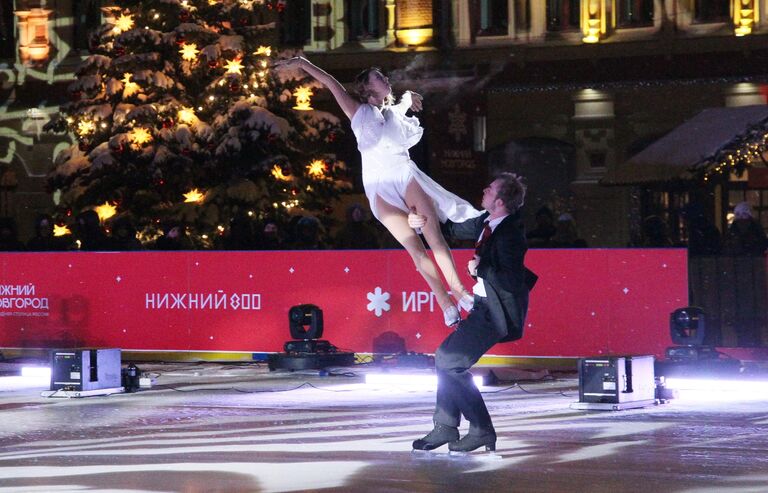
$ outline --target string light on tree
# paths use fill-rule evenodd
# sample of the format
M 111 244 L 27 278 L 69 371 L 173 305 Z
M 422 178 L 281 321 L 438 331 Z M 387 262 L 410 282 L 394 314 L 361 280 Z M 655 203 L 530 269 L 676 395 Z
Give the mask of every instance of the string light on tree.
M 306 168 L 309 176 L 315 179 L 321 179 L 325 178 L 325 174 L 327 170 L 327 165 L 323 160 L 317 159 L 311 162 Z
M 53 231 L 53 236 L 57 237 L 64 236 L 71 234 L 71 230 L 65 225 L 62 225 L 54 224 Z
M 197 45 L 194 43 L 189 44 L 183 43 L 181 48 L 179 52 L 184 60 L 189 61 L 195 61 L 200 50 L 197 49 Z
M 131 81 L 133 75 L 129 73 L 124 73 L 124 77 L 123 77 L 122 81 L 124 85 L 123 94 L 123 98 L 129 97 L 137 93 L 141 92 L 141 87 L 136 83 Z
M 189 107 L 182 107 L 177 114 L 177 118 L 179 122 L 187 125 L 191 125 L 195 123 L 198 119 L 195 113 L 193 108 Z
M 232 60 L 227 60 L 225 66 L 227 74 L 234 74 L 241 75 L 242 73 L 243 66 L 240 59 L 236 58 Z
M 78 124 L 77 129 L 77 133 L 82 137 L 90 134 L 95 131 L 95 125 L 93 121 L 89 120 L 81 120 Z
M 185 197 L 184 203 L 201 203 L 204 197 L 204 193 L 201 192 L 196 188 L 189 191 L 188 193 L 184 194 L 184 199 Z
M 105 202 L 105 203 L 94 208 L 94 210 L 97 214 L 99 218 L 102 222 L 112 217 L 116 214 L 117 210 L 115 205 L 108 203 L 110 202 Z
M 113 31 L 117 34 L 128 31 L 134 27 L 134 23 L 133 16 L 129 14 L 121 14 L 120 17 L 115 20 L 115 25 Z
M 269 57 L 271 56 L 272 48 L 268 46 L 261 45 L 258 48 L 254 53 L 254 55 L 259 56 L 264 56 Z
M 272 169 L 271 172 L 272 176 L 276 179 L 282 181 L 288 181 L 292 180 L 290 176 L 286 176 L 283 172 L 283 170 L 279 165 L 275 164 Z
M 293 95 L 296 99 L 296 104 L 293 109 L 302 111 L 306 111 L 313 110 L 311 106 L 311 97 L 313 93 L 309 87 L 300 86 L 294 91 Z
M 145 144 L 152 141 L 152 135 L 148 129 L 141 127 L 137 127 L 132 130 L 128 135 L 129 139 L 135 148 L 139 148 Z

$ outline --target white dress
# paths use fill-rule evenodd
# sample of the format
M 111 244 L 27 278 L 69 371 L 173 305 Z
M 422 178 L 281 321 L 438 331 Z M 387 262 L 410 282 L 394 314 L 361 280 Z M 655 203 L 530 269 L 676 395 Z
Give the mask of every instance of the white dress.
M 351 120 L 351 126 L 356 138 L 362 158 L 362 176 L 365 192 L 375 218 L 380 219 L 376 206 L 377 195 L 390 204 L 406 212 L 410 211 L 405 202 L 405 192 L 408 185 L 414 178 L 424 191 L 434 202 L 440 222 L 445 222 L 447 218 L 454 222 L 461 222 L 482 214 L 464 200 L 445 189 L 421 171 L 410 158 L 408 149 L 420 141 L 423 131 L 416 117 L 408 117 L 405 113 L 411 105 L 410 93 L 406 92 L 400 103 L 380 109 L 370 104 L 361 104 Z

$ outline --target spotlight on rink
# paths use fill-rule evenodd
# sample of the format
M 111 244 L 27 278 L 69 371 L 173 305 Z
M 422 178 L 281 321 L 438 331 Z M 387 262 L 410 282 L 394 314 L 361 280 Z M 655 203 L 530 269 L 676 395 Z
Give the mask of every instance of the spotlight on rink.
M 377 386 L 387 385 L 410 390 L 416 390 L 435 391 L 437 388 L 437 375 L 424 375 L 400 373 L 369 373 L 365 375 L 365 383 L 371 385 L 379 385 Z M 483 376 L 473 376 L 473 382 L 478 389 L 484 386 Z
M 689 401 L 743 401 L 768 400 L 768 381 L 742 379 L 738 380 L 728 379 L 667 377 L 665 381 L 665 387 L 675 392 L 678 399 Z

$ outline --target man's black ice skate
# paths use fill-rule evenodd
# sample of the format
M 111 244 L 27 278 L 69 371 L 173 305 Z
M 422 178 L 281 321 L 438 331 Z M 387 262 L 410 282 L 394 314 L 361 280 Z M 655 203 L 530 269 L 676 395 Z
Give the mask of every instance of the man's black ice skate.
M 459 440 L 449 443 L 449 450 L 452 452 L 464 453 L 473 451 L 484 446 L 486 451 L 495 451 L 495 446 L 497 437 L 494 431 L 488 431 L 484 432 L 480 432 L 475 434 L 469 433 Z
M 414 450 L 420 450 L 425 451 L 432 450 L 451 442 L 457 441 L 459 438 L 459 433 L 457 428 L 437 423 L 432 431 L 422 438 L 414 441 L 412 446 Z

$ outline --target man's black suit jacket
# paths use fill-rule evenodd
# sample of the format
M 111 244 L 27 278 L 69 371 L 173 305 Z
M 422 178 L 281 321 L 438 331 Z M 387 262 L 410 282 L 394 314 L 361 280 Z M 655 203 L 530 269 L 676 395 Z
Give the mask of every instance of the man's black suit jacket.
M 500 335 L 500 342 L 514 341 L 522 337 L 528 307 L 529 293 L 537 277 L 524 266 L 524 259 L 527 249 L 527 243 L 519 212 L 507 216 L 494 230 L 490 237 L 481 248 L 477 274 L 484 282 L 493 329 Z M 487 212 L 480 216 L 461 223 L 453 223 L 449 221 L 443 226 L 447 236 L 459 239 L 476 241 L 480 237 L 485 221 L 489 214 Z

